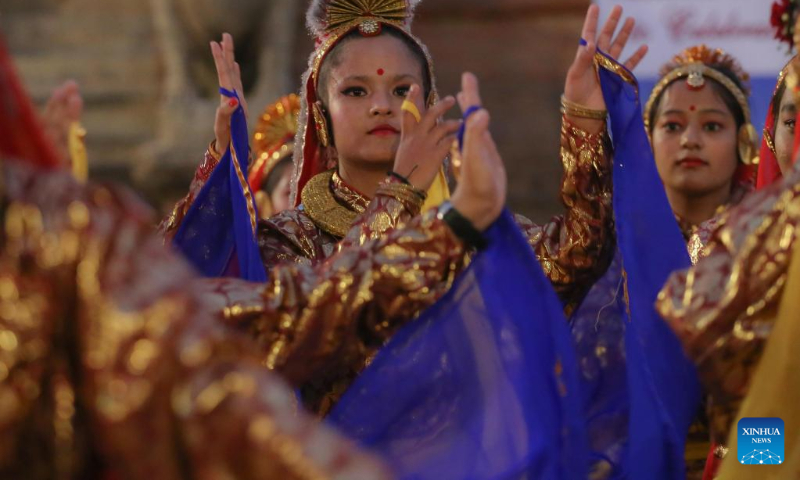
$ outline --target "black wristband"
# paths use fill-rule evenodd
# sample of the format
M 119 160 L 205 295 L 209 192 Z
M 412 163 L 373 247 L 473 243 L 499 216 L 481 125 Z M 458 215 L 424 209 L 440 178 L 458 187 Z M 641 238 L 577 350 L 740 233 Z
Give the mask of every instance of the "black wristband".
M 488 242 L 482 233 L 476 229 L 472 222 L 455 209 L 450 202 L 445 202 L 440 208 L 438 215 L 451 229 L 457 236 L 469 246 L 473 247 L 479 250 L 486 248 Z
M 408 179 L 400 174 L 393 171 L 388 171 L 387 174 L 388 176 L 393 177 L 399 180 L 403 183 L 410 186 L 412 185 Z

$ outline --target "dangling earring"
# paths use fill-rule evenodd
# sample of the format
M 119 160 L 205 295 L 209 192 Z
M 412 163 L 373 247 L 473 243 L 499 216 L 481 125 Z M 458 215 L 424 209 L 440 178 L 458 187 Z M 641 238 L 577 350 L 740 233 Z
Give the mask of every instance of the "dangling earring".
M 750 123 L 746 123 L 740 127 L 738 138 L 738 150 L 741 161 L 746 165 L 756 165 L 760 162 L 757 153 L 757 146 L 758 136 L 754 126 Z
M 312 106 L 312 110 L 314 118 L 317 135 L 322 147 L 328 147 L 330 143 L 329 131 L 325 114 L 321 102 L 317 101 Z

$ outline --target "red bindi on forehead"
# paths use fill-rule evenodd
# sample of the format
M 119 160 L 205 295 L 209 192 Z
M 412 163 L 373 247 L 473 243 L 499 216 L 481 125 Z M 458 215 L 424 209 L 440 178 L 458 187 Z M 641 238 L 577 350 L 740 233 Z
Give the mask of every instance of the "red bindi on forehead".
M 694 111 L 696 111 L 696 107 L 695 105 L 691 105 L 689 108 L 689 110 L 693 112 Z
M 377 71 L 377 73 L 379 76 L 383 76 L 385 72 L 383 68 L 379 68 Z

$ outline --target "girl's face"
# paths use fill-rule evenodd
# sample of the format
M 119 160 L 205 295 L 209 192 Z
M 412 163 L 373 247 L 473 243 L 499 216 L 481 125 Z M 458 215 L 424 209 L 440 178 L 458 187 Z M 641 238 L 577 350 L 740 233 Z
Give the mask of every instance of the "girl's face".
M 292 206 L 290 202 L 292 169 L 290 165 L 289 167 L 283 168 L 282 172 L 280 173 L 281 177 L 270 196 L 270 200 L 273 208 L 273 215 L 289 209 Z
M 692 90 L 684 81 L 676 81 L 665 90 L 655 117 L 652 135 L 653 150 L 658 171 L 666 189 L 674 194 L 692 197 L 698 197 L 730 189 L 738 163 L 738 130 L 734 116 L 711 84 L 699 90 Z
M 780 101 L 780 105 L 775 123 L 774 142 L 777 155 L 777 159 L 782 173 L 786 175 L 791 168 L 793 162 L 791 157 L 793 148 L 797 110 L 794 101 L 791 89 L 786 88 Z
M 393 164 L 400 139 L 401 119 L 401 105 L 411 85 L 416 84 L 423 88 L 423 71 L 419 61 L 402 41 L 388 34 L 367 38 L 354 38 L 339 46 L 343 50 L 337 53 L 339 62 L 331 67 L 327 86 L 328 110 L 335 146 L 340 162 L 357 163 L 369 168 Z

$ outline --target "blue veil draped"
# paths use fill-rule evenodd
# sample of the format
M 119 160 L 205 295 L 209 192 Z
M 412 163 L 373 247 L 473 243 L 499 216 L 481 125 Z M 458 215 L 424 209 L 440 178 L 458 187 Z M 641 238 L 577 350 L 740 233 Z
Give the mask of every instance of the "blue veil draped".
M 685 354 L 679 341 L 653 307 L 659 291 L 673 271 L 690 267 L 690 262 L 686 247 L 657 172 L 653 155 L 643 122 L 637 80 L 626 68 L 599 52 L 596 57 L 605 102 L 608 107 L 613 147 L 614 205 L 617 245 L 614 261 L 604 277 L 593 286 L 583 303 L 570 320 L 582 371 L 581 378 L 593 467 L 610 468 L 612 477 L 679 479 L 685 478 L 684 448 L 689 426 L 699 407 L 700 388 L 695 367 Z
M 201 274 L 208 277 L 219 277 L 236 271 L 241 279 L 263 283 L 267 278 L 256 241 L 256 224 L 258 215 L 252 193 L 246 179 L 250 151 L 247 124 L 243 108 L 240 103 L 231 120 L 231 144 L 192 204 L 173 240 L 173 246 L 184 255 Z M 236 92 L 220 89 L 223 95 L 238 99 Z
M 586 479 L 585 462 L 577 461 L 586 449 L 572 342 L 561 305 L 511 214 L 506 211 L 487 233 L 490 246 L 479 254 L 443 299 L 395 336 L 345 394 L 327 419 L 342 431 L 384 456 L 401 479 L 501 479 L 505 478 Z

